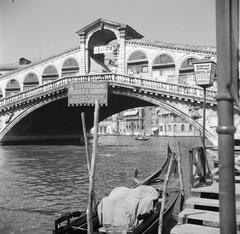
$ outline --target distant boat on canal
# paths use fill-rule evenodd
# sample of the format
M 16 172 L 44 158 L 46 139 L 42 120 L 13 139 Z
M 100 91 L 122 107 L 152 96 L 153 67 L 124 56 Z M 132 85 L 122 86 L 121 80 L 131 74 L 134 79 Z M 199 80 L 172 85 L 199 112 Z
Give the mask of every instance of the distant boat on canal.
M 139 140 L 144 141 L 149 140 L 150 136 L 146 135 L 137 135 L 134 137 L 135 140 Z

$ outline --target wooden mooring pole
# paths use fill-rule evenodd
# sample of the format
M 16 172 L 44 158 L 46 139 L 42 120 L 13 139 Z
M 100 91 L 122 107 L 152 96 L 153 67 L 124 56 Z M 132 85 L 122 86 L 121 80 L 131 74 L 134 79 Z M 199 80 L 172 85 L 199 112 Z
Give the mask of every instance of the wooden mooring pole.
M 87 161 L 88 172 L 90 175 L 91 167 L 91 160 L 89 152 L 88 142 L 87 133 L 86 127 L 85 116 L 84 112 L 81 113 L 82 125 L 84 138 L 85 146 L 86 157 Z
M 217 46 L 217 71 L 218 93 L 216 97 L 218 104 L 218 125 L 217 129 L 218 135 L 218 145 L 219 167 L 219 189 L 220 211 L 220 234 L 231 234 L 236 233 L 236 213 L 235 192 L 234 157 L 234 134 L 235 130 L 233 116 L 234 115 L 233 108 L 233 97 L 231 91 L 235 86 L 237 88 L 236 82 L 238 78 L 238 54 L 239 32 L 239 4 L 238 0 L 216 0 L 216 24 Z
M 82 125 L 84 138 L 85 146 L 86 159 L 87 159 L 88 174 L 90 177 L 91 169 L 91 159 L 89 151 L 89 147 L 87 133 L 86 124 L 85 117 L 85 113 L 83 112 L 81 113 Z M 94 206 L 96 206 L 96 202 L 94 192 L 93 194 L 93 202 Z
M 180 143 L 181 142 L 177 141 L 177 153 L 178 157 L 177 158 L 178 166 L 178 170 L 180 185 L 181 191 L 181 195 L 180 210 L 181 211 L 183 210 L 184 196 L 185 196 L 184 189 L 183 179 L 182 166 L 181 156 L 180 147 Z
M 92 234 L 93 232 L 92 212 L 92 207 L 94 199 L 94 183 L 95 171 L 96 159 L 98 140 L 98 130 L 99 112 L 99 101 L 97 100 L 95 100 L 94 122 L 94 126 L 93 145 L 93 149 L 91 161 L 90 179 L 89 192 L 89 196 L 87 212 L 88 233 L 88 234 Z

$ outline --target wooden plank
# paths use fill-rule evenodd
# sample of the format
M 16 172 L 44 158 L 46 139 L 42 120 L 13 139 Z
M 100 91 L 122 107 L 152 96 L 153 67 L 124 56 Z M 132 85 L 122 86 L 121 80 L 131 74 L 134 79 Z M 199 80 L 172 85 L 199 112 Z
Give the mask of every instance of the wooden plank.
M 219 183 L 215 182 L 212 185 L 208 186 L 200 187 L 196 188 L 192 188 L 191 191 L 192 196 L 199 197 L 200 197 L 201 193 L 208 193 L 219 194 Z M 238 201 L 240 201 L 240 184 L 236 183 L 235 185 L 236 199 Z
M 176 225 L 173 229 L 172 228 L 170 234 L 204 234 L 202 233 L 211 234 L 220 234 L 220 230 L 219 228 L 203 226 L 199 225 L 189 224 L 184 224 L 180 225 Z
M 203 206 L 214 207 L 219 207 L 219 200 L 217 199 L 211 199 L 195 197 L 193 197 L 189 198 L 186 202 L 186 207 L 189 208 L 194 208 L 195 205 Z M 240 202 L 236 202 L 236 212 L 239 212 L 240 214 Z
M 219 212 L 217 212 L 202 210 L 186 208 L 181 212 L 179 214 L 179 223 L 185 224 L 183 223 L 189 223 L 193 221 L 191 220 L 199 221 L 201 222 L 203 226 L 218 227 L 220 227 L 220 223 Z M 240 230 L 240 215 L 237 215 L 237 230 Z
M 217 183 L 213 183 L 212 185 L 208 186 L 200 187 L 196 188 L 192 188 L 191 191 L 191 192 L 198 193 L 204 193 L 202 192 L 209 193 L 219 193 L 219 184 Z

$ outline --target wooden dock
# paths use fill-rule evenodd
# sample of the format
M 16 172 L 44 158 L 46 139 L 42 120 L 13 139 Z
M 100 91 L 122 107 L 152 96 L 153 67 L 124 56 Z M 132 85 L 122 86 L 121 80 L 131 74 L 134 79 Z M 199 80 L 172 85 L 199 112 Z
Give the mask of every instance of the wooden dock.
M 192 188 L 191 191 L 192 196 L 186 200 L 186 205 L 184 210 L 179 213 L 178 220 L 178 224 L 171 230 L 170 234 L 198 234 L 203 233 L 220 234 L 219 206 L 219 191 L 218 186 L 219 186 L 218 182 L 214 182 L 211 186 L 208 186 L 196 188 Z M 236 194 L 236 219 L 237 233 L 240 234 L 240 184 L 236 182 L 235 186 Z

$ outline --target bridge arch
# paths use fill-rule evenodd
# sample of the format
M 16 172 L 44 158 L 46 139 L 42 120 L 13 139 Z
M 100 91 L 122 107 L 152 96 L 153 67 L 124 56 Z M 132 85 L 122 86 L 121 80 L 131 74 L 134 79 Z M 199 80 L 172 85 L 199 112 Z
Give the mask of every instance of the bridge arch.
M 148 73 L 148 68 L 149 60 L 147 55 L 145 51 L 141 49 L 135 49 L 135 50 L 131 52 L 127 59 L 127 73 L 130 75 L 138 76 L 142 77 L 143 76 L 147 73 Z
M 108 27 L 103 24 L 101 24 L 97 29 L 90 34 L 88 35 L 87 40 L 88 54 L 87 69 L 88 73 L 90 73 L 109 72 L 111 71 L 111 68 L 110 68 L 112 64 L 109 64 L 109 62 L 114 63 L 115 70 L 117 70 L 117 64 L 114 60 L 114 55 L 113 51 L 109 50 L 107 54 L 106 54 L 104 50 L 100 52 L 96 50 L 99 48 L 97 47 L 105 46 L 109 46 L 109 49 L 115 47 L 116 52 L 119 44 L 119 36 L 116 30 L 113 29 Z M 110 45 L 112 41 L 116 41 L 115 45 Z
M 111 95 L 109 99 L 109 106 L 101 112 L 103 112 L 102 119 L 104 119 L 111 115 L 122 111 L 131 108 L 147 106 L 161 106 L 171 112 L 181 117 L 196 128 L 198 129 L 202 129 L 202 125 L 190 116 L 188 110 L 192 103 L 183 100 L 180 102 L 177 100 L 166 99 L 162 96 L 156 95 L 148 95 L 143 92 L 137 92 L 133 90 L 112 86 L 110 89 L 109 95 Z M 57 106 L 60 111 L 66 110 L 65 105 L 67 106 L 67 92 L 59 93 L 57 97 L 52 97 L 47 95 L 45 100 L 36 103 L 32 106 L 28 106 L 21 112 L 16 111 L 10 121 L 2 131 L 0 137 L 2 140 L 7 133 L 20 121 L 26 116 L 43 106 L 65 98 L 65 102 L 64 106 Z M 216 136 L 214 135 L 206 129 L 206 137 L 212 142 L 216 141 Z M 55 118 L 52 118 L 55 113 L 55 109 L 50 106 L 47 109 L 51 112 L 49 116 L 55 124 Z M 35 121 L 39 120 L 38 114 L 45 116 L 47 112 L 42 112 L 42 110 L 38 110 L 37 119 L 35 114 Z M 89 116 L 88 114 L 89 122 L 94 120 L 90 120 L 93 113 Z M 30 115 L 28 118 L 33 119 Z M 17 131 L 13 129 L 13 133 Z M 120 98 L 122 101 L 118 102 Z M 78 109 L 77 113 L 80 111 Z M 19 129 L 19 125 L 17 128 Z
M 12 80 L 9 80 L 6 86 L 5 91 L 5 95 L 6 97 L 19 93 L 21 90 L 19 82 L 15 79 L 10 79 Z
M 62 66 L 62 76 L 75 75 L 79 72 L 79 65 L 77 61 L 74 57 L 69 57 L 65 59 Z
M 153 79 L 154 79 L 165 82 L 172 82 L 174 81 L 175 73 L 175 66 L 176 68 L 175 62 L 173 56 L 167 53 L 163 52 L 155 56 L 152 63 L 152 75 Z
M 58 79 L 59 75 L 57 70 L 55 66 L 53 65 L 49 65 L 45 68 L 44 69 L 42 75 L 42 82 L 43 84 L 54 80 L 57 79 Z
M 35 73 L 31 72 L 32 73 L 27 74 L 24 79 L 23 84 L 23 89 L 24 91 L 30 89 L 39 85 L 39 81 L 38 77 Z

